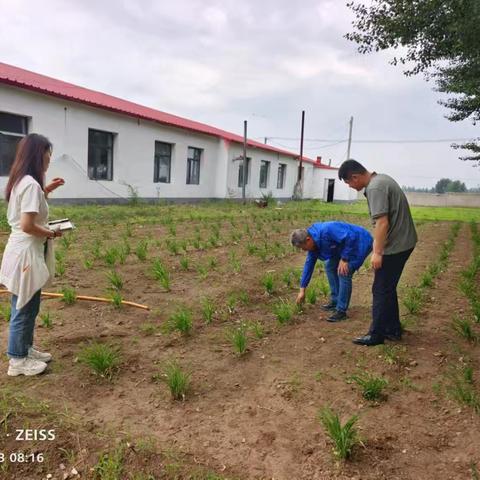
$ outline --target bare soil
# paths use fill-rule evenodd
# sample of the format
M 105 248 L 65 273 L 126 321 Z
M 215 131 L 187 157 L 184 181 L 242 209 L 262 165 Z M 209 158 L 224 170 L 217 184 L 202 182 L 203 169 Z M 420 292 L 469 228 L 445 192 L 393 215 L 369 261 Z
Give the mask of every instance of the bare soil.
M 278 298 L 294 300 L 297 287 L 288 288 L 281 280 L 281 273 L 288 267 L 303 267 L 304 255 L 287 249 L 283 257 L 264 260 L 245 254 L 246 236 L 236 244 L 225 239 L 240 227 L 223 224 L 223 245 L 206 250 L 189 250 L 190 270 L 180 270 L 179 256 L 168 253 L 163 245 L 150 244 L 148 260 L 141 263 L 133 253 L 117 269 L 124 280 L 123 298 L 151 306 L 150 312 L 127 307 L 118 310 L 106 304 L 79 301 L 70 307 L 57 300 L 43 299 L 42 311 L 52 312 L 53 328 L 36 327 L 36 343 L 55 355 L 47 373 L 38 378 L 0 378 L 0 387 L 14 397 L 22 394 L 41 409 L 18 404 L 1 427 L 7 434 L 18 428 L 55 428 L 57 438 L 52 442 L 15 442 L 11 436 L 0 438 L 0 451 L 33 450 L 45 452 L 45 463 L 8 464 L 0 478 L 19 479 L 61 478 L 75 466 L 81 478 L 96 478 L 93 469 L 101 453 L 127 440 L 122 478 L 135 478 L 133 473 L 143 471 L 155 478 L 202 478 L 196 469 L 215 472 L 221 478 L 290 480 L 295 479 L 436 479 L 463 479 L 472 478 L 472 465 L 480 461 L 480 417 L 468 407 L 456 404 L 442 389 L 448 369 L 467 360 L 479 371 L 479 348 L 458 337 L 450 327 L 453 315 L 470 315 L 468 302 L 457 288 L 461 272 L 471 261 L 472 249 L 468 225 L 461 228 L 446 269 L 436 279 L 421 313 L 412 322 L 402 341 L 395 345 L 396 364 L 387 363 L 383 347 L 366 348 L 353 345 L 351 339 L 367 332 L 370 316 L 372 272 L 363 269 L 355 275 L 352 303 L 347 322 L 328 324 L 318 302 L 285 326 L 278 325 L 271 308 Z M 66 272 L 50 292 L 68 284 L 84 295 L 105 295 L 108 284 L 104 260 L 96 260 L 92 269 L 85 269 L 83 259 L 99 232 L 82 230 L 68 251 Z M 317 418 L 319 409 L 328 404 L 345 419 L 356 414 L 363 445 L 356 447 L 350 460 L 338 463 L 332 455 L 332 445 Z M 400 284 L 400 297 L 406 286 L 417 284 L 426 267 L 437 259 L 442 245 L 450 234 L 450 223 L 425 223 L 418 228 L 420 241 L 408 263 Z M 94 375 L 78 359 L 80 350 L 91 341 L 100 341 L 119 347 L 123 364 L 111 382 Z M 158 380 L 165 363 L 173 358 L 191 372 L 192 387 L 185 401 L 173 401 L 165 384 Z M 347 379 L 362 370 L 381 375 L 389 380 L 384 401 L 374 403 L 363 399 L 357 387 Z M 250 332 L 248 353 L 239 358 L 226 337 L 227 328 L 249 321 L 260 321 L 265 327 L 265 337 L 257 340 Z M 163 332 L 161 327 L 178 305 L 186 305 L 194 311 L 194 329 L 190 336 Z M 160 256 L 172 272 L 172 288 L 168 293 L 152 278 L 151 261 Z M 168 234 L 165 227 L 133 225 L 132 251 L 140 237 L 161 240 Z M 264 239 L 284 243 L 293 222 L 282 222 L 277 233 L 257 234 L 251 240 L 258 244 Z M 200 300 L 207 295 L 218 305 L 212 324 L 206 325 L 201 318 Z M 266 295 L 259 279 L 269 270 L 276 275 L 276 293 Z M 225 306 L 230 294 L 245 291 L 248 295 L 248 304 L 239 301 L 232 312 Z M 214 256 L 219 263 L 204 279 L 195 268 Z M 239 273 L 232 272 L 230 252 L 235 252 L 242 265 Z M 123 228 L 119 226 L 104 243 L 119 241 Z M 2 323 L 0 342 L 5 345 L 9 324 Z M 194 238 L 193 224 L 176 235 Z M 155 448 L 137 448 L 148 440 L 155 443 Z

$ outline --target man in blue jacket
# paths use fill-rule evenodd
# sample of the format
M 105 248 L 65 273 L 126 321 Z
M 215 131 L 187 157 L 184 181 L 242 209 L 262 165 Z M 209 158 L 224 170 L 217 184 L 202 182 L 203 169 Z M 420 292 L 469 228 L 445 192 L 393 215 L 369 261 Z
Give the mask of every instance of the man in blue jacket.
M 329 222 L 315 223 L 307 229 L 298 229 L 293 231 L 290 238 L 292 245 L 308 252 L 306 259 L 300 284 L 300 289 L 296 302 L 303 303 L 305 296 L 305 291 L 310 281 L 317 260 L 325 261 L 325 268 L 331 292 L 331 301 L 322 307 L 325 311 L 332 311 L 332 315 L 327 320 L 331 322 L 337 322 L 347 318 L 347 313 L 352 291 L 352 274 L 359 269 L 372 250 L 373 238 L 365 228 L 355 225 L 337 221 Z

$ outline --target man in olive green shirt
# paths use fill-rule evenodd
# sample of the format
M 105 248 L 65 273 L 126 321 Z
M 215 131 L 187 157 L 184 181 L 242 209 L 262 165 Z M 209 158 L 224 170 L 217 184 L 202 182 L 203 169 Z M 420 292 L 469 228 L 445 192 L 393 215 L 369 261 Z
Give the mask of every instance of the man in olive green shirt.
M 368 171 L 357 161 L 351 159 L 342 163 L 339 169 L 338 176 L 352 188 L 358 191 L 365 189 L 364 195 L 366 196 L 370 215 L 374 228 L 374 239 L 371 263 L 375 273 L 373 287 L 372 321 L 368 334 L 353 340 L 355 344 L 371 346 L 384 343 L 384 339 L 399 340 L 402 334 L 399 316 L 398 298 L 396 289 L 404 267 L 417 242 L 417 235 L 406 197 L 398 184 L 390 176 Z

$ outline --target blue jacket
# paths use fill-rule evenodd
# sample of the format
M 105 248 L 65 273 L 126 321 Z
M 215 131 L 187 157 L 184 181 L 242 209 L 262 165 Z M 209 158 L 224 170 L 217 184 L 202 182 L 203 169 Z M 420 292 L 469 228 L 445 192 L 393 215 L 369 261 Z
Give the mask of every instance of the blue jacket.
M 372 250 L 373 239 L 370 233 L 364 228 L 357 225 L 336 221 L 329 221 L 331 222 L 314 223 L 306 230 L 313 240 L 316 246 L 316 250 L 308 252 L 304 267 L 300 285 L 302 289 L 308 286 L 317 260 L 328 260 L 332 258 L 342 259 L 348 261 L 350 273 L 358 270 Z

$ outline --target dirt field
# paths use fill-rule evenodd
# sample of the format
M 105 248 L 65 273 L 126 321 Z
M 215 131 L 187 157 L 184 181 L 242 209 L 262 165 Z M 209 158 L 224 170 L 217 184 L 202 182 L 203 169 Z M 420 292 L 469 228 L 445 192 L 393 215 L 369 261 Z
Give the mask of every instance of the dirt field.
M 45 375 L 35 378 L 1 376 L 0 449 L 7 458 L 0 465 L 0 479 L 82 478 L 119 479 L 362 479 L 476 479 L 480 468 L 480 417 L 471 406 L 457 403 L 449 393 L 449 374 L 468 364 L 478 385 L 479 347 L 453 332 L 454 315 L 473 318 L 468 299 L 458 290 L 462 271 L 472 262 L 472 243 L 469 223 L 462 223 L 445 266 L 425 292 L 421 311 L 413 316 L 402 306 L 402 318 L 408 330 L 401 342 L 368 348 L 352 345 L 351 338 L 367 332 L 370 318 L 372 272 L 365 267 L 355 275 L 349 320 L 331 325 L 319 308 L 326 298 L 321 296 L 284 326 L 276 320 L 272 307 L 281 299 L 294 301 L 299 283 L 285 284 L 288 269 L 303 267 L 304 256 L 288 246 L 288 232 L 322 218 L 335 218 L 367 225 L 367 217 L 317 212 L 314 207 L 255 210 L 250 207 L 241 214 L 214 207 L 199 211 L 187 207 L 163 207 L 142 217 L 92 219 L 79 208 L 72 216 L 79 226 L 71 241 L 57 244 L 65 270 L 48 292 L 72 286 L 79 295 L 110 296 L 107 273 L 116 270 L 123 280 L 122 298 L 150 306 L 151 311 L 84 301 L 68 305 L 57 299 L 44 299 L 41 311 L 50 313 L 51 327 L 37 325 L 35 343 L 55 356 Z M 417 227 L 420 239 L 401 280 L 400 295 L 403 299 L 407 286 L 418 285 L 426 267 L 437 261 L 445 241 L 451 236 L 452 222 L 423 222 Z M 332 455 L 332 444 L 318 419 L 318 411 L 328 405 L 344 419 L 357 414 L 361 441 L 348 461 L 339 461 Z M 118 348 L 122 363 L 111 380 L 94 375 L 81 360 L 81 351 L 93 340 Z M 164 366 L 173 359 L 191 374 L 191 387 L 184 401 L 173 401 L 163 378 Z M 375 402 L 365 400 L 350 375 L 366 371 L 389 380 L 383 400 Z M 262 326 L 263 338 L 248 329 L 248 351 L 243 355 L 236 354 L 228 338 L 229 329 L 242 324 Z M 193 329 L 189 336 L 164 330 L 166 322 L 181 305 L 192 311 Z M 55 429 L 54 441 L 15 441 L 14 434 L 16 429 Z M 169 292 L 153 277 L 153 263 L 158 257 L 168 269 L 171 283 Z M 108 249 L 130 245 L 130 252 L 113 266 L 108 265 Z M 207 324 L 202 317 L 202 301 L 206 296 L 216 305 L 212 322 Z M 11 452 L 43 453 L 44 461 L 20 462 Z M 267 273 L 274 273 L 274 294 L 267 294 L 260 279 Z M 147 259 L 141 262 L 135 252 L 142 241 L 148 242 Z M 1 319 L 0 342 L 5 346 L 9 323 Z M 185 253 L 174 254 L 175 242 L 180 250 L 183 238 L 189 240 Z M 120 467 L 108 469 L 106 459 Z M 1 367 L 6 373 L 7 361 L 4 356 Z

